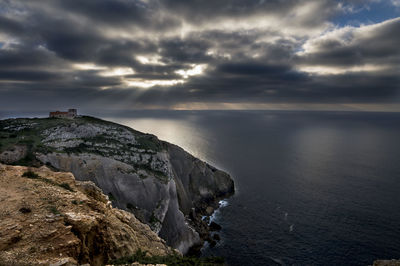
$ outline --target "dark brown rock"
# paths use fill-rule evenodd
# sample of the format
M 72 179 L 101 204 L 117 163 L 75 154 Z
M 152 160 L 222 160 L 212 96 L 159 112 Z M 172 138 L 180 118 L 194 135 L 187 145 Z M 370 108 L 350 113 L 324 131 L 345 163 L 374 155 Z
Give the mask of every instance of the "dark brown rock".
M 209 226 L 211 232 L 212 231 L 220 231 L 222 228 L 220 225 L 214 222 L 211 222 Z

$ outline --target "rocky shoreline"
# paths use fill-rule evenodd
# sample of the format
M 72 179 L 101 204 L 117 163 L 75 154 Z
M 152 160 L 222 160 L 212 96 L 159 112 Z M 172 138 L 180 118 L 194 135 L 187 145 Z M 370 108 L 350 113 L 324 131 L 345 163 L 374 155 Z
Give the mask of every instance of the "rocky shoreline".
M 220 239 L 218 232 L 223 228 L 218 224 L 211 220 L 212 215 L 221 207 L 220 204 L 221 201 L 228 198 L 220 198 L 215 202 L 219 202 L 216 205 L 214 201 L 211 207 L 209 204 L 204 210 L 204 208 L 198 212 L 195 217 L 191 216 L 189 217 L 193 224 L 193 225 L 197 232 L 199 232 L 200 237 L 203 241 L 196 245 L 192 246 L 188 252 L 188 255 L 192 255 L 197 256 L 201 254 L 201 250 L 205 245 L 207 241 L 211 247 L 215 246 Z

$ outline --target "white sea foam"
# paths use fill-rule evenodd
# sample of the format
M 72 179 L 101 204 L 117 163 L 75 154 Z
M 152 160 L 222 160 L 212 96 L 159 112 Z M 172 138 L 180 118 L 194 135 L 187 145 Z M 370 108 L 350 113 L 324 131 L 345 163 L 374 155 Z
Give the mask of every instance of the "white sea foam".
M 219 208 L 221 208 L 225 207 L 229 205 L 229 202 L 226 200 L 220 200 L 219 203 Z
M 217 211 L 216 209 L 210 217 L 210 219 L 209 224 L 217 219 L 218 216 L 220 212 L 218 208 Z
M 213 222 L 211 221 L 216 221 L 216 220 L 218 217 L 220 213 L 220 209 L 228 206 L 229 204 L 230 203 L 226 200 L 221 200 L 220 199 L 219 204 L 218 210 L 217 208 L 210 217 L 210 219 L 209 223 Z
M 294 224 L 292 224 L 291 226 L 290 224 L 289 230 L 291 233 L 294 229 Z

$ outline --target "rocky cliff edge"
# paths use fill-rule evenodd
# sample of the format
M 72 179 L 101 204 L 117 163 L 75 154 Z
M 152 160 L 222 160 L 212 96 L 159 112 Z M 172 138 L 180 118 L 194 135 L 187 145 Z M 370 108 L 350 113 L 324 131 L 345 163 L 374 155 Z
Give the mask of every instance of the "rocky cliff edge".
M 45 166 L 37 168 L 4 165 L 0 164 L 0 265 L 76 265 L 88 263 L 92 265 L 104 265 L 107 261 L 135 253 L 139 248 L 151 255 L 158 255 L 163 256 L 175 252 L 146 225 L 137 220 L 132 213 L 113 208 L 107 197 L 92 181 L 76 181 L 72 173 L 54 172 Z
M 228 174 L 194 157 L 176 145 L 159 140 L 156 136 L 142 133 L 128 127 L 92 117 L 83 116 L 73 119 L 40 118 L 30 119 L 14 119 L 0 120 L 0 163 L 34 166 L 45 165 L 64 172 L 72 172 L 78 181 L 92 181 L 108 195 L 114 206 L 132 213 L 142 222 L 146 224 L 172 247 L 186 254 L 192 246 L 201 247 L 204 240 L 211 241 L 208 224 L 202 217 L 211 215 L 213 210 L 218 207 L 219 200 L 228 197 L 234 193 L 234 182 Z

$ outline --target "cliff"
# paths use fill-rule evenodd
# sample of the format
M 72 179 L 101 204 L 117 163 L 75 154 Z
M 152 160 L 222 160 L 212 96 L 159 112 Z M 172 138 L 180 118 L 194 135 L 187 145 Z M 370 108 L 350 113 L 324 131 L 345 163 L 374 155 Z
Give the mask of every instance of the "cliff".
M 0 265 L 78 265 L 86 263 L 93 265 L 103 265 L 110 260 L 133 254 L 139 249 L 146 251 L 149 255 L 164 256 L 173 253 L 172 249 L 147 226 L 138 221 L 131 213 L 118 209 L 112 208 L 107 196 L 90 181 L 76 181 L 71 173 L 54 172 L 46 167 L 32 168 L 17 166 L 6 166 L 0 164 Z
M 91 117 L 79 117 L 74 119 L 10 119 L 0 121 L 0 162 L 38 166 L 44 164 L 56 170 L 72 172 L 77 180 L 92 181 L 110 197 L 114 206 L 132 213 L 141 221 L 145 223 L 171 246 L 185 254 L 193 245 L 201 245 L 204 239 L 209 239 L 208 224 L 200 218 L 217 207 L 219 200 L 234 194 L 234 184 L 229 175 L 192 156 L 180 148 L 172 144 L 158 140 L 155 136 L 139 132 L 124 126 Z

